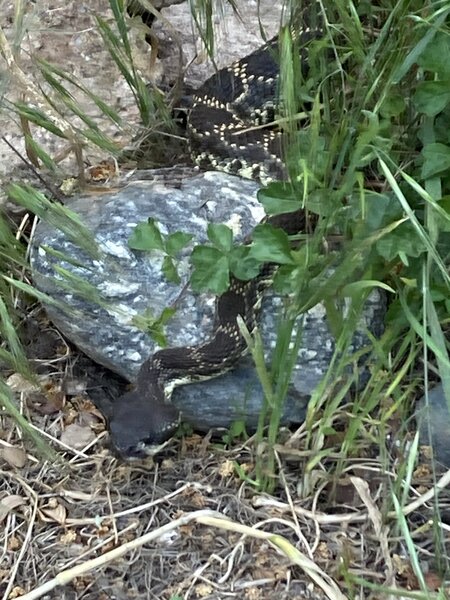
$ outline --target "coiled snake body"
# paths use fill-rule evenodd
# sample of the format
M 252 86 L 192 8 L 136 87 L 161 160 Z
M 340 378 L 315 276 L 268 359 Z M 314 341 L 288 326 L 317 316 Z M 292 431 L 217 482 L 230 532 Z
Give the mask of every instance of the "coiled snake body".
M 155 452 L 172 436 L 180 421 L 180 412 L 170 401 L 171 393 L 176 386 L 217 376 L 229 370 L 246 351 L 246 345 L 240 333 L 237 320 L 239 314 L 249 331 L 254 330 L 264 290 L 270 285 L 275 265 L 267 264 L 262 267 L 258 276 L 248 282 L 232 278 L 229 289 L 217 299 L 214 330 L 210 340 L 199 346 L 169 348 L 158 351 L 144 362 L 138 374 L 135 389 L 115 401 L 110 422 L 111 441 L 116 451 L 126 459 L 138 458 Z M 285 166 L 281 158 L 282 134 L 271 126 L 250 130 L 252 126 L 269 124 L 275 117 L 279 69 L 276 57 L 277 41 L 272 39 L 266 46 L 214 75 L 197 91 L 188 121 L 188 134 L 195 163 L 204 168 L 217 169 L 262 181 L 286 178 Z M 274 227 L 281 227 L 288 235 L 307 230 L 304 210 L 267 219 Z

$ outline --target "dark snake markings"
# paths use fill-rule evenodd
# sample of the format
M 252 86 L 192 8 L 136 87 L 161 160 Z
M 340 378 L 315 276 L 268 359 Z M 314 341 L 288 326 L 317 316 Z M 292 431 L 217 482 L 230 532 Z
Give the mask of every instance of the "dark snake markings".
M 119 398 L 114 404 L 110 425 L 111 442 L 117 453 L 126 459 L 139 458 L 157 451 L 174 433 L 180 421 L 180 411 L 169 402 L 173 389 L 177 386 L 217 376 L 229 370 L 247 350 L 237 324 L 237 315 L 241 316 L 250 332 L 255 329 L 263 292 L 270 284 L 275 265 L 265 264 L 255 279 L 245 282 L 232 277 L 229 290 L 217 298 L 214 330 L 211 337 L 205 344 L 188 347 L 178 347 L 157 351 L 143 363 L 138 374 L 135 389 Z M 194 160 L 200 167 L 220 170 L 264 182 L 273 179 L 286 179 L 286 171 L 281 156 L 282 134 L 269 125 L 275 118 L 279 68 L 276 58 L 278 41 L 272 40 L 267 45 L 214 75 L 197 91 L 188 120 L 188 134 Z M 307 223 L 303 210 L 270 218 L 267 221 L 291 234 L 306 230 Z M 245 132 L 248 127 L 269 124 L 266 128 Z M 312 36 L 307 32 L 305 42 Z

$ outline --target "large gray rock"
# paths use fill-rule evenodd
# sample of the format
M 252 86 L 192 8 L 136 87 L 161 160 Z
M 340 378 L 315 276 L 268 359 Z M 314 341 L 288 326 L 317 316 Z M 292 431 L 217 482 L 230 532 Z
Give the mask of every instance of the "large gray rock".
M 79 197 L 70 203 L 70 207 L 94 234 L 99 246 L 100 257 L 92 258 L 59 230 L 43 222 L 39 223 L 34 236 L 31 256 L 34 280 L 38 288 L 63 304 L 65 308 L 47 304 L 48 315 L 58 328 L 81 349 L 96 361 L 133 381 L 141 364 L 155 349 L 155 344 L 149 335 L 133 326 L 132 319 L 150 309 L 157 316 L 165 307 L 176 303 L 177 311 L 167 326 L 166 333 L 170 346 L 195 345 L 206 339 L 211 331 L 214 312 L 214 297 L 206 294 L 196 296 L 183 287 L 188 280 L 190 247 L 183 251 L 178 269 L 182 279 L 181 285 L 170 284 L 161 273 L 163 255 L 156 250 L 150 253 L 136 252 L 129 248 L 128 240 L 135 226 L 149 217 L 157 219 L 163 232 L 184 231 L 194 233 L 196 241 L 205 242 L 208 222 L 225 222 L 234 228 L 237 241 L 246 236 L 264 215 L 256 196 L 258 184 L 216 172 L 208 172 L 184 180 L 176 185 L 155 181 L 136 181 L 115 193 Z M 181 408 L 185 419 L 200 427 L 227 426 L 235 419 L 245 417 L 249 424 L 255 425 L 262 405 L 262 393 L 251 359 L 247 357 L 241 360 L 237 369 L 214 380 L 177 388 L 172 401 Z M 302 343 L 283 420 L 287 422 L 303 421 L 307 401 L 329 366 L 335 344 L 327 325 L 324 307 L 318 305 L 307 313 L 304 319 Z M 384 312 L 384 299 L 375 291 L 367 302 L 359 333 L 355 335 L 352 349 L 356 351 L 367 343 L 366 327 L 376 335 L 381 332 Z M 275 345 L 277 317 L 281 299 L 269 291 L 264 301 L 261 325 L 264 343 L 269 355 Z M 68 290 L 61 268 L 90 283 L 101 298 L 95 303 L 82 297 L 82 285 L 71 283 Z M 59 253 L 64 253 L 70 260 L 63 260 Z

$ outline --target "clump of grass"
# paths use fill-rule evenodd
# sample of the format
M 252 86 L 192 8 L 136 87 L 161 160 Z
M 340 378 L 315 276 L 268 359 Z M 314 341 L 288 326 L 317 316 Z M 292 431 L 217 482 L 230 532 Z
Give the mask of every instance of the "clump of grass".
M 447 88 L 450 35 L 447 3 L 394 1 L 370 6 L 324 1 L 319 3 L 324 36 L 309 43 L 310 69 L 307 75 L 292 69 L 290 38 L 281 38 L 281 94 L 284 106 L 293 119 L 311 106 L 308 129 L 290 132 L 295 150 L 289 156 L 293 199 L 327 218 L 327 231 L 340 230 L 347 240 L 331 261 L 336 270 L 329 276 L 330 262 L 316 272 L 323 259 L 313 248 L 307 260 L 310 269 L 295 278 L 289 272 L 291 294 L 286 315 L 299 315 L 309 306 L 319 301 L 324 302 L 331 324 L 338 317 L 335 355 L 328 373 L 310 401 L 306 424 L 307 444 L 314 456 L 303 473 L 302 492 L 310 495 L 315 482 L 309 478 L 317 464 L 336 449 L 329 441 L 342 417 L 340 405 L 351 382 L 345 371 L 353 361 L 356 381 L 358 356 L 349 356 L 348 348 L 366 296 L 373 287 L 385 288 L 390 299 L 385 334 L 368 347 L 372 376 L 362 390 L 356 394 L 347 415 L 336 476 L 365 445 L 374 443 L 383 450 L 393 415 L 405 423 L 418 388 L 429 385 L 431 360 L 435 363 L 450 408 L 448 341 L 449 239 L 450 210 L 448 206 L 450 153 L 448 138 L 450 99 Z M 277 355 L 266 395 L 268 404 L 278 406 L 273 414 L 276 422 L 286 392 L 276 383 L 287 381 L 293 364 L 288 354 L 287 327 L 280 327 Z M 392 492 L 391 502 L 399 516 L 410 492 L 411 474 L 418 458 L 417 445 L 404 450 L 408 460 L 408 476 Z M 426 591 L 412 536 L 404 518 L 398 520 L 421 587 Z M 336 302 L 345 298 L 350 301 L 352 320 L 339 318 Z M 262 357 L 258 338 L 251 342 L 260 373 Z M 273 198 L 281 189 L 275 184 L 270 191 Z M 348 383 L 336 388 L 334 382 L 342 378 Z M 391 432 L 406 439 L 406 430 Z M 269 475 L 274 463 L 269 453 L 268 461 Z M 446 555 L 439 536 L 440 554 Z M 275 365 L 284 365 L 281 374 Z M 379 429 L 374 439 L 374 425 Z M 281 205 L 286 193 L 280 194 Z
M 38 56 L 33 56 L 34 76 L 30 77 L 22 68 L 22 51 L 28 18 L 24 3 L 17 3 L 11 38 L 7 39 L 4 30 L 0 27 L 0 58 L 5 68 L 0 84 L 0 111 L 16 121 L 22 129 L 28 159 L 35 169 L 45 169 L 52 180 L 60 180 L 69 175 L 60 164 L 60 157 L 74 155 L 79 186 L 84 186 L 85 149 L 94 147 L 109 156 L 118 157 L 122 149 L 115 141 L 115 134 L 130 138 L 139 130 L 139 122 L 131 127 L 117 111 L 72 74 Z M 48 304 L 55 301 L 34 288 L 27 278 L 26 236 L 15 236 L 7 215 L 0 213 L 0 335 L 1 339 L 0 360 L 6 370 L 16 372 L 31 380 L 35 379 L 19 339 L 18 329 L 21 301 L 33 298 Z M 122 2 L 111 0 L 112 22 L 96 16 L 97 26 L 107 48 L 134 95 L 144 126 L 148 128 L 159 126 L 168 119 L 168 109 L 161 99 L 161 95 L 147 86 L 142 75 L 134 65 L 131 44 L 128 38 L 130 26 L 125 16 L 125 7 Z M 90 233 L 73 213 L 54 199 L 49 199 L 41 192 L 29 186 L 14 184 L 8 190 L 10 199 L 23 206 L 26 210 L 63 231 L 89 254 L 97 256 L 99 251 Z M 0 389 L 0 402 L 34 441 L 42 447 L 37 436 L 18 411 L 7 386 L 3 382 Z M 37 130 L 43 130 L 60 141 L 64 149 L 53 155 L 38 141 Z M 99 115 L 111 124 L 111 135 L 106 135 L 96 120 L 90 116 L 85 108 L 86 104 L 96 107 Z M 60 270 L 61 283 L 71 288 L 83 289 L 86 295 L 91 298 L 93 291 L 74 282 L 70 273 Z

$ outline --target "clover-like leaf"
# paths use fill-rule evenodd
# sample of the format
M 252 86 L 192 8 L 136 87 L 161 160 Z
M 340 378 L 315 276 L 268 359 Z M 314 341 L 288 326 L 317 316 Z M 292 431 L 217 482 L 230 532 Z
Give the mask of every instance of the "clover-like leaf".
M 297 197 L 291 184 L 280 182 L 275 182 L 266 187 L 259 190 L 257 196 L 259 201 L 263 206 L 267 214 L 274 215 L 291 212 L 298 210 L 302 206 L 298 197 Z
M 399 92 L 392 92 L 384 99 L 381 106 L 380 111 L 383 116 L 388 118 L 393 117 L 397 117 L 406 109 L 406 104 L 404 96 Z
M 429 43 L 421 54 L 418 60 L 418 64 L 425 70 L 436 73 L 443 78 L 450 78 L 450 38 L 447 32 L 437 32 L 431 43 Z
M 167 253 L 171 256 L 175 256 L 179 252 L 191 241 L 194 236 L 191 234 L 179 231 L 177 231 L 167 236 L 165 245 L 165 249 Z
M 167 255 L 164 258 L 162 266 L 162 271 L 167 279 L 169 281 L 173 283 L 180 283 L 180 278 L 173 260 L 171 256 Z
M 252 244 L 248 255 L 262 263 L 267 262 L 272 262 L 282 264 L 293 264 L 293 259 L 291 253 L 290 243 L 287 235 L 283 230 L 276 228 L 269 224 L 263 224 L 255 227 L 252 236 Z
M 441 143 L 430 143 L 424 147 L 422 153 L 425 159 L 422 169 L 422 175 L 425 180 L 433 176 L 448 170 L 450 167 L 450 147 Z
M 418 111 L 430 117 L 435 116 L 441 112 L 450 102 L 450 80 L 445 81 L 426 81 L 418 84 L 416 92 L 414 96 L 414 102 Z
M 208 290 L 219 295 L 225 292 L 229 286 L 229 267 L 227 258 L 219 249 L 206 246 L 196 246 L 192 252 L 191 259 L 194 269 L 190 280 L 191 286 L 194 291 L 204 291 Z
M 157 223 L 154 218 L 149 218 L 147 222 L 139 223 L 134 229 L 129 239 L 128 244 L 132 249 L 147 251 L 150 250 L 164 250 L 164 242 Z
M 255 277 L 259 274 L 261 263 L 256 259 L 250 255 L 250 246 L 235 246 L 229 254 L 229 268 L 235 277 L 241 280 L 246 281 Z
M 380 239 L 376 243 L 376 247 L 379 254 L 388 261 L 393 259 L 401 254 L 404 254 L 410 257 L 416 257 L 423 253 L 426 249 L 425 245 L 419 237 L 411 223 L 406 222 L 399 225 L 396 229 Z
M 209 239 L 216 248 L 225 253 L 229 252 L 232 247 L 233 238 L 233 234 L 230 228 L 223 224 L 213 223 L 209 223 L 207 230 L 207 234 Z

